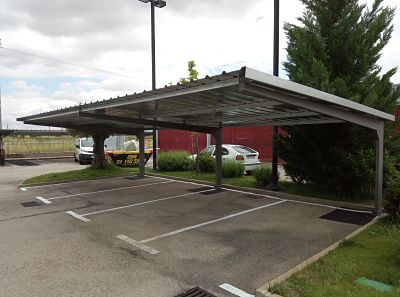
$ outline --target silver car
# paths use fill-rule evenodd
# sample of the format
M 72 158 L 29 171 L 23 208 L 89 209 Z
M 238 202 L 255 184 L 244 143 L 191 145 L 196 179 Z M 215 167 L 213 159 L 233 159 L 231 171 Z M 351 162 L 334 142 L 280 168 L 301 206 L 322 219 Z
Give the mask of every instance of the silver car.
M 254 170 L 261 165 L 258 152 L 251 148 L 242 145 L 226 144 L 222 144 L 222 160 L 236 160 L 243 163 L 245 167 L 245 171 L 247 174 L 251 174 L 253 170 Z M 206 154 L 215 157 L 215 145 L 211 145 L 202 150 L 199 154 Z M 193 161 L 198 155 L 192 155 Z

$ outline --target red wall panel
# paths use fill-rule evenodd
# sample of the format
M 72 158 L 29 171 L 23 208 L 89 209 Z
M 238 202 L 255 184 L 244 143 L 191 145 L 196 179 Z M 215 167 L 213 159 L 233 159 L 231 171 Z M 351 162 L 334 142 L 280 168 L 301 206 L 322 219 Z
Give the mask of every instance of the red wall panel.
M 222 132 L 222 140 L 224 144 L 239 144 L 247 146 L 257 150 L 260 154 L 260 159 L 263 161 L 270 161 L 272 152 L 271 146 L 272 128 L 269 126 L 263 126 L 261 127 L 231 128 L 224 128 Z M 174 150 L 184 150 L 190 152 L 191 154 L 195 153 L 192 147 L 192 139 L 194 139 L 191 132 L 175 130 L 159 130 L 159 147 L 161 151 Z M 200 150 L 206 147 L 206 134 L 199 134 L 199 146 Z M 213 137 L 211 136 L 212 144 L 215 144 Z

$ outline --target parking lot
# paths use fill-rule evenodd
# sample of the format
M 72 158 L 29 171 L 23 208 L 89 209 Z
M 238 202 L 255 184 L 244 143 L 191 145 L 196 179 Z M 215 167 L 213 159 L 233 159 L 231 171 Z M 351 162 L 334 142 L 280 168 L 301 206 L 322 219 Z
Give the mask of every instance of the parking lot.
M 3 239 L 0 252 L 2 272 L 0 287 L 7 296 L 174 296 L 198 285 L 216 296 L 248 296 L 239 294 L 254 294 L 257 288 L 352 232 L 368 221 L 368 215 L 357 211 L 336 209 L 328 206 L 285 200 L 274 197 L 232 190 L 215 191 L 211 186 L 149 176 L 141 179 L 136 176 L 78 182 L 64 183 L 11 190 L 7 200 L 8 211 L 1 212 L 0 235 Z M 228 288 L 237 288 L 240 292 Z

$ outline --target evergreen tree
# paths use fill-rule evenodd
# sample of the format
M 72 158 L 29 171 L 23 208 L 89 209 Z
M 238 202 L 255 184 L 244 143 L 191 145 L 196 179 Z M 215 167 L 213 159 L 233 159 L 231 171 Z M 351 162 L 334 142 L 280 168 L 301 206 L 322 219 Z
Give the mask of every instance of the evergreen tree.
M 396 67 L 381 75 L 382 69 L 377 63 L 381 55 L 382 50 L 389 42 L 393 29 L 392 21 L 395 13 L 394 9 L 382 6 L 382 0 L 375 0 L 371 8 L 354 0 L 302 0 L 306 10 L 299 19 L 300 25 L 286 24 L 284 28 L 288 37 L 287 62 L 283 63 L 290 80 L 358 102 L 389 113 L 393 113 L 397 100 L 400 96 L 400 90 L 395 90 L 390 80 L 396 72 Z M 286 172 L 297 182 L 310 181 L 321 187 L 343 192 L 349 192 L 357 189 L 366 178 L 355 166 L 354 157 L 371 149 L 375 141 L 375 132 L 352 124 L 327 124 L 311 126 L 294 126 L 285 128 L 287 134 L 281 137 L 279 146 L 280 156 L 284 159 Z M 386 132 L 390 131 L 393 124 L 387 124 Z

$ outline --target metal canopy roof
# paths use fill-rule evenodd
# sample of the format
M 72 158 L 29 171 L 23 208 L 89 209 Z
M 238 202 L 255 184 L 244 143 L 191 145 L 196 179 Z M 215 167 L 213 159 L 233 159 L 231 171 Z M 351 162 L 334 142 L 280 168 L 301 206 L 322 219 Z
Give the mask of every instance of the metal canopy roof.
M 263 73 L 247 67 L 239 70 L 211 77 L 207 77 L 185 84 L 169 86 L 153 91 L 149 91 L 57 110 L 17 119 L 27 124 L 84 129 L 101 128 L 117 133 L 134 133 L 139 130 L 153 128 L 178 129 L 209 133 L 220 127 L 232 127 L 264 125 L 275 125 L 279 126 L 332 123 L 350 122 L 376 130 L 380 129 L 384 120 L 395 120 L 394 116 L 349 100 Z

